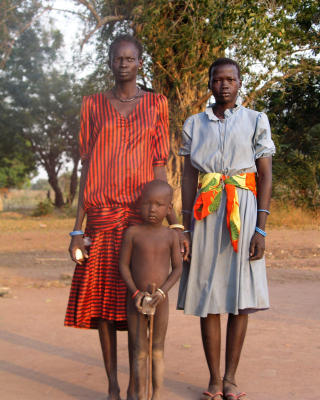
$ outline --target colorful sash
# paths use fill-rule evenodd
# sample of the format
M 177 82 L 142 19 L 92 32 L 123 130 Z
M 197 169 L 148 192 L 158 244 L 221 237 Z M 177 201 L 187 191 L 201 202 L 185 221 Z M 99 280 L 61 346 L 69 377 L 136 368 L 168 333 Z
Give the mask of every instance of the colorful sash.
M 227 199 L 226 205 L 227 215 L 227 225 L 230 235 L 231 242 L 234 250 L 236 253 L 238 250 L 238 240 L 241 226 L 240 217 L 238 196 L 236 187 L 243 189 L 250 190 L 256 197 L 256 186 L 255 173 L 244 173 L 230 177 L 217 173 L 201 173 L 199 179 L 199 194 L 194 206 L 194 216 L 196 220 L 201 220 L 218 209 L 220 205 L 222 192 L 225 187 Z

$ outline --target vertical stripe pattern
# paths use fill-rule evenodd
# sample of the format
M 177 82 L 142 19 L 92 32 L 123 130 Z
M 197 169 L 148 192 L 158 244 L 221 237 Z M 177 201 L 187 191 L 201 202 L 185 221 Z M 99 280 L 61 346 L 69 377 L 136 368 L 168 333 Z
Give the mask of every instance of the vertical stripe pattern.
M 84 265 L 76 265 L 64 325 L 81 328 L 97 328 L 99 318 L 114 322 L 118 329 L 126 329 L 126 286 L 119 273 L 119 253 L 124 230 L 130 225 L 142 223 L 136 208 L 136 204 L 144 184 L 153 179 L 153 167 L 166 164 L 169 151 L 168 106 L 166 96 L 150 93 L 145 93 L 131 114 L 126 119 L 114 108 L 103 93 L 84 97 L 81 112 L 81 127 L 79 139 L 81 159 L 89 161 L 89 166 L 84 196 L 84 204 L 87 216 L 86 235 L 92 239 L 88 258 Z
M 79 138 L 80 146 L 80 153 L 82 160 L 89 160 L 89 166 L 87 184 L 85 189 L 84 198 L 85 209 L 126 205 L 135 203 L 139 197 L 144 184 L 153 179 L 153 167 L 166 164 L 169 151 L 168 106 L 166 96 L 147 92 L 142 97 L 131 114 L 126 118 L 115 109 L 103 93 L 84 97 L 82 106 L 81 121 L 81 129 Z

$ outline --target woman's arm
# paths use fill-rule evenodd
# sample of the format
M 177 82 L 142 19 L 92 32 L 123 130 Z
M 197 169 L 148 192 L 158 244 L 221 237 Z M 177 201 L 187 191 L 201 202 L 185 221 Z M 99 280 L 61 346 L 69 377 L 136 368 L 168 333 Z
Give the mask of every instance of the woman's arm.
M 89 164 L 88 159 L 83 163 L 82 167 L 80 179 L 78 203 L 76 217 L 75 225 L 73 230 L 81 230 L 83 221 L 85 216 L 84 205 L 84 191 L 86 183 L 87 176 Z M 72 236 L 69 248 L 69 252 L 72 260 L 77 263 L 82 264 L 83 261 L 79 260 L 76 260 L 75 253 L 76 249 L 78 248 L 81 250 L 84 257 L 88 259 L 88 255 L 84 245 L 84 243 L 82 235 L 78 235 L 76 236 Z
M 182 230 L 178 229 L 179 236 L 179 240 L 181 245 L 181 253 L 184 253 L 183 258 L 186 260 L 189 254 L 189 242 L 183 234 Z M 165 166 L 154 166 L 154 177 L 155 179 L 159 179 L 164 181 L 167 182 L 167 178 Z M 179 223 L 175 212 L 173 208 L 172 207 L 170 214 L 167 216 L 167 220 L 170 225 Z
M 262 209 L 269 210 L 272 188 L 272 157 L 264 157 L 256 160 L 257 172 L 257 203 L 258 209 Z M 265 248 L 265 237 L 256 231 L 251 240 L 250 247 L 250 261 L 261 259 L 263 256 Z M 256 226 L 264 231 L 268 214 L 264 212 L 257 212 L 257 221 Z
M 193 206 L 195 199 L 197 191 L 198 181 L 198 177 L 199 171 L 193 167 L 190 160 L 190 156 L 185 156 L 183 173 L 182 182 L 182 201 L 183 223 L 186 230 L 190 230 L 191 226 L 191 219 L 193 210 Z

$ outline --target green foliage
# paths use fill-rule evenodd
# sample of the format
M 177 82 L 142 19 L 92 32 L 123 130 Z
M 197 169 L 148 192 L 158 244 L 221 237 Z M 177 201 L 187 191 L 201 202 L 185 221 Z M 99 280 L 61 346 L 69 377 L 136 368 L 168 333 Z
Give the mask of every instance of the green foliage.
M 0 161 L 0 188 L 13 188 L 11 187 L 21 188 L 26 181 L 26 175 L 28 172 L 28 167 L 22 162 L 18 159 L 11 159 L 4 156 Z
M 35 171 L 36 159 L 30 142 L 24 135 L 24 129 L 29 126 L 32 117 L 26 110 L 32 98 L 32 94 L 39 81 L 42 71 L 43 62 L 53 62 L 55 52 L 61 42 L 61 36 L 56 31 L 50 38 L 45 34 L 42 43 L 39 38 L 41 30 L 36 20 L 37 13 L 41 7 L 41 2 L 32 0 L 24 1 L 17 0 L 13 1 L 1 0 L 1 9 L 3 13 L 0 18 L 0 123 L 0 172 L 1 176 L 0 187 L 20 187 L 30 174 Z
M 37 205 L 35 209 L 31 215 L 36 217 L 48 215 L 52 213 L 54 208 L 52 202 L 51 204 L 50 200 L 46 199 L 47 200 L 40 201 Z
M 274 88 L 270 89 L 257 105 L 267 109 L 277 146 L 277 153 L 274 159 L 274 166 L 275 196 L 284 200 L 294 201 L 298 205 L 307 205 L 313 208 L 320 207 L 320 79 L 320 75 L 311 71 L 300 73 L 293 77 L 287 78 L 285 82 L 277 84 Z
M 18 37 L 6 63 L 5 69 L 0 75 L 0 93 L 3 100 L 0 106 L 2 111 L 0 118 L 0 159 L 5 161 L 4 154 L 8 160 L 5 165 L 0 160 L 0 170 L 4 176 L 9 170 L 4 168 L 8 163 L 19 167 L 19 174 L 14 174 L 21 180 L 12 181 L 12 173 L 2 180 L 4 185 L 9 184 L 15 186 L 21 184 L 34 169 L 36 165 L 42 165 L 48 174 L 49 182 L 55 193 L 55 205 L 61 207 L 65 202 L 58 180 L 58 175 L 63 164 L 67 161 L 73 160 L 74 171 L 68 199 L 71 203 L 76 192 L 77 178 L 77 171 L 79 160 L 77 137 L 79 129 L 79 114 L 81 99 L 79 85 L 74 83 L 75 78 L 72 74 L 59 72 L 53 67 L 58 60 L 59 51 L 62 41 L 62 36 L 60 32 L 49 28 L 45 31 L 36 23 Z

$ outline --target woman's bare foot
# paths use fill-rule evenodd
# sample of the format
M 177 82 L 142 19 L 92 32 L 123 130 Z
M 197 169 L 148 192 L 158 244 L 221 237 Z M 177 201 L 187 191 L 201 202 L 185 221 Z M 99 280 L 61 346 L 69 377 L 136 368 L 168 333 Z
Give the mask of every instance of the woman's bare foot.
M 115 387 L 113 390 L 113 388 L 109 388 L 109 394 L 107 398 L 107 400 L 121 400 L 120 393 L 120 389 L 119 387 Z
M 234 380 L 230 380 L 225 378 L 223 380 L 223 387 L 224 399 L 227 400 L 248 400 L 246 393 L 242 392 L 239 391 L 237 385 Z
M 218 381 L 220 382 L 214 383 L 209 382 L 208 390 L 204 392 L 200 399 L 203 400 L 221 400 L 224 398 L 218 393 L 222 393 L 222 381 Z M 205 394 L 207 391 L 208 395 Z M 210 396 L 209 397 L 209 393 L 212 395 Z M 214 396 L 213 398 L 212 396 L 213 394 Z

